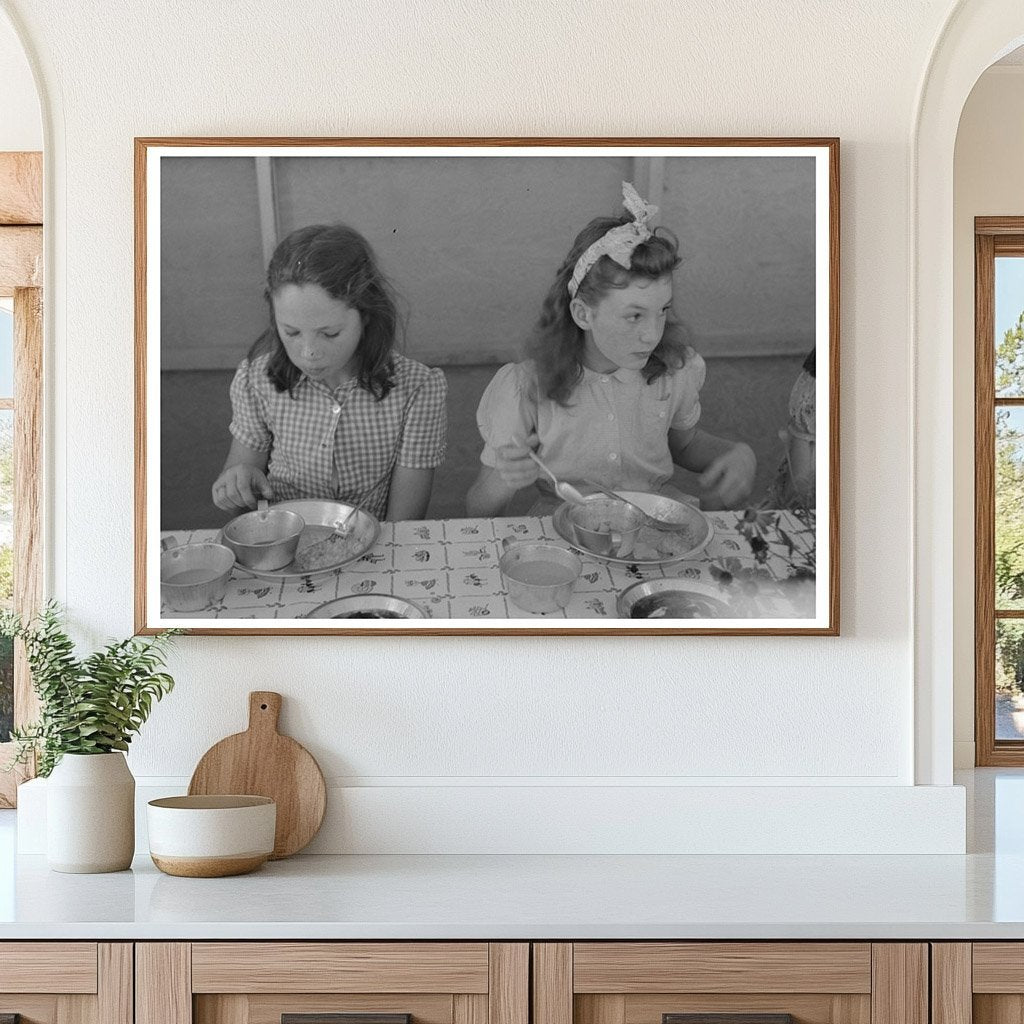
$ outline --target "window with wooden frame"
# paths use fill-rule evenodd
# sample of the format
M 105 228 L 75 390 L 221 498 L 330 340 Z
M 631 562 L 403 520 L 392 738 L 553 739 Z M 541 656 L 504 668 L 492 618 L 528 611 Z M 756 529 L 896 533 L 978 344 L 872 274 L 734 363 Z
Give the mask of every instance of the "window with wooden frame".
M 976 387 L 975 460 L 976 498 L 975 592 L 976 698 L 976 763 L 983 766 L 1024 765 L 1024 217 L 980 217 L 975 219 L 976 283 L 975 320 L 976 337 L 975 366 Z
M 40 608 L 42 589 L 41 470 L 42 428 L 42 158 L 40 153 L 0 153 L 0 606 L 13 607 L 23 617 L 32 617 Z M 6 767 L 15 754 L 9 730 L 34 719 L 37 708 L 23 651 L 0 642 L 0 768 Z M 28 772 L 0 772 L 0 806 L 15 806 L 16 785 Z

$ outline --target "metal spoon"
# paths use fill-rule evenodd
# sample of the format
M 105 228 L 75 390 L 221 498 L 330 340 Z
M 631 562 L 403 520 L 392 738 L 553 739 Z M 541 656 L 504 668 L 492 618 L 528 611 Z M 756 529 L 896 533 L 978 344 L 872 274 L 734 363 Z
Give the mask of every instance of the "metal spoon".
M 640 506 L 612 490 L 590 480 L 585 480 L 584 483 L 611 498 L 626 504 L 641 512 L 647 525 L 664 532 L 676 532 L 685 527 L 686 523 L 674 523 L 654 517 Z
M 586 499 L 578 490 L 570 484 L 559 480 L 554 474 L 536 454 L 531 449 L 527 449 L 529 456 L 552 480 L 556 494 L 565 501 L 574 504 L 586 504 Z

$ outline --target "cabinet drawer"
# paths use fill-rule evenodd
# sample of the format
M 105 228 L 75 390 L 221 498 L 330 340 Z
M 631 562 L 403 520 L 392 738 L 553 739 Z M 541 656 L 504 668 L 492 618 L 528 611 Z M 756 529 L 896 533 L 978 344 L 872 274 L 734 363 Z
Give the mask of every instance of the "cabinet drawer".
M 43 993 L 92 994 L 97 992 L 98 975 L 97 956 L 97 944 L 88 942 L 10 942 L 0 945 L 0 993 Z
M 575 993 L 644 993 L 667 992 L 750 993 L 871 993 L 871 948 L 869 943 L 794 944 L 790 943 L 579 943 L 574 945 L 573 986 Z
M 974 993 L 1007 994 L 1024 994 L 1024 943 L 991 942 L 991 943 L 973 943 L 972 968 L 972 989 Z
M 936 994 L 934 1024 L 1003 1024 L 1024 1020 L 1024 943 L 1010 942 L 979 942 L 975 943 L 933 943 L 933 981 Z
M 488 993 L 489 949 L 487 943 L 196 943 L 192 945 L 192 987 L 194 993 L 310 993 L 402 992 L 407 993 Z
M 0 942 L 0 1018 L 18 1016 L 22 1024 L 132 1024 L 132 947 L 129 943 L 61 942 Z
M 406 1024 L 529 1024 L 529 947 L 526 943 L 432 942 L 351 943 L 339 942 L 207 942 L 199 943 L 140 943 L 136 948 L 137 1024 Z
M 741 942 L 598 942 L 569 944 L 539 943 L 534 946 L 534 1024 L 871 1024 L 926 1023 L 928 1018 L 928 948 L 923 944 Z

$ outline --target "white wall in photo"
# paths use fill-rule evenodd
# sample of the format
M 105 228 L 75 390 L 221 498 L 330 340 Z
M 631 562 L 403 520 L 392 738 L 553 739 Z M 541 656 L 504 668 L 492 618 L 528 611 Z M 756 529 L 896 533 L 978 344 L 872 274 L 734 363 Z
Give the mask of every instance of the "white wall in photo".
M 48 333 L 53 442 L 54 591 L 89 641 L 132 630 L 133 388 L 132 138 L 136 136 L 613 135 L 839 136 L 842 140 L 842 638 L 475 638 L 197 637 L 181 639 L 171 664 L 179 685 L 133 744 L 131 767 L 145 784 L 180 786 L 211 742 L 242 727 L 247 691 L 261 687 L 286 693 L 284 727 L 315 753 L 331 783 L 338 849 L 359 846 L 354 830 L 378 813 L 400 814 L 423 848 L 459 849 L 459 824 L 472 815 L 480 842 L 515 851 L 520 814 L 546 814 L 560 835 L 593 836 L 592 850 L 611 847 L 599 787 L 641 786 L 649 813 L 629 823 L 637 848 L 708 849 L 717 832 L 736 851 L 768 850 L 783 835 L 804 851 L 835 849 L 855 821 L 862 849 L 963 849 L 963 792 L 950 786 L 914 787 L 914 463 L 910 240 L 912 123 L 927 64 L 949 9 L 946 0 L 910 4 L 722 3 L 700 15 L 677 3 L 467 4 L 446 0 L 306 5 L 286 16 L 271 0 L 219 5 L 53 5 L 42 0 L 7 0 L 17 28 L 40 64 L 55 126 L 47 214 L 49 224 Z M 665 813 L 701 824 L 697 831 L 662 827 Z M 768 787 L 766 800 L 743 799 L 754 788 Z M 736 815 L 751 812 L 748 829 L 736 829 Z
M 676 274 L 676 308 L 703 356 L 804 354 L 814 347 L 814 157 L 726 156 L 695 159 L 617 156 L 561 157 L 345 157 L 167 157 L 161 167 L 161 345 L 163 370 L 234 369 L 268 322 L 262 301 L 267 251 L 292 230 L 312 224 L 345 222 L 369 240 L 408 317 L 406 354 L 430 365 L 495 364 L 519 360 L 553 277 L 577 233 L 595 216 L 620 216 L 623 180 L 633 181 L 659 210 L 655 222 L 677 235 L 682 263 Z M 269 206 L 274 216 L 261 218 L 260 211 Z M 270 168 L 261 176 L 258 161 Z

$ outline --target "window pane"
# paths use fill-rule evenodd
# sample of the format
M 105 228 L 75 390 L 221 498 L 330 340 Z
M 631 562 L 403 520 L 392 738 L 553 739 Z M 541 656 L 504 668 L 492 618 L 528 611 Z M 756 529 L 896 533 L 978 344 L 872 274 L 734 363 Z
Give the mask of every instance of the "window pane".
M 0 397 L 13 398 L 13 310 L 10 300 L 0 300 Z
M 995 604 L 997 609 L 1024 609 L 1024 408 L 1016 407 L 996 408 L 995 439 Z
M 995 670 L 996 692 L 996 740 L 1014 740 L 1024 739 L 1024 624 L 1019 620 L 996 620 L 996 657 Z
M 13 414 L 11 410 L 0 410 L 0 606 L 10 607 L 13 596 Z M 0 638 L 0 742 L 7 742 L 13 722 L 13 647 L 11 642 Z
M 995 385 L 997 397 L 1024 397 L 1024 257 L 1011 257 L 995 258 Z

